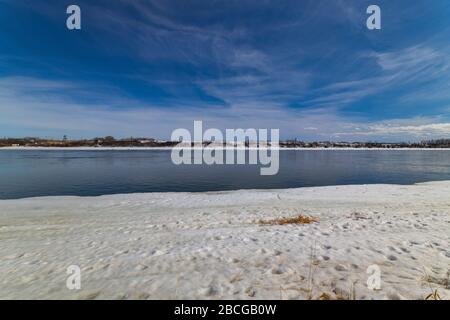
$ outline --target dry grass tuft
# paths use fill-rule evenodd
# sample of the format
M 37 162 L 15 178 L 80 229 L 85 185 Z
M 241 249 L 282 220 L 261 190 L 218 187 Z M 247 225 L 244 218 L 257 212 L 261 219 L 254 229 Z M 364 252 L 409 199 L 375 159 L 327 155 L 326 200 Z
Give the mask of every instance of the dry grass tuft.
M 436 288 L 433 292 L 426 297 L 425 296 L 425 300 L 442 300 L 439 294 L 437 289 Z
M 421 280 L 429 285 L 431 293 L 425 297 L 425 300 L 443 300 L 438 292 L 438 289 L 433 288 L 433 284 L 441 286 L 445 288 L 450 288 L 450 270 L 448 273 L 447 271 L 447 276 L 446 278 L 442 278 L 436 277 L 429 275 L 424 267 L 423 268 L 424 275 Z
M 330 300 L 332 299 L 330 295 L 326 293 L 323 293 L 316 299 L 321 300 Z
M 349 298 L 342 296 L 344 295 L 337 294 L 333 296 L 329 294 L 324 292 L 319 296 L 316 298 L 311 300 L 348 300 Z
M 289 217 L 283 217 L 267 220 L 259 220 L 260 225 L 261 224 L 268 225 L 278 225 L 299 224 L 310 224 L 318 221 L 313 217 L 312 217 L 301 215 L 297 215 L 299 216 Z

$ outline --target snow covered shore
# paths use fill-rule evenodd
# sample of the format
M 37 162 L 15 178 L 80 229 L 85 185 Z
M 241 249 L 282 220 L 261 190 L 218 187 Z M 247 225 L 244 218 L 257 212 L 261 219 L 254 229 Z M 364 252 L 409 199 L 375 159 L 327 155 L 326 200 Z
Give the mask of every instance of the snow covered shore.
M 199 193 L 164 193 L 117 195 L 94 197 L 49 197 L 0 201 L 0 299 L 68 298 L 76 299 L 300 299 L 325 297 L 329 298 L 384 299 L 422 299 L 436 289 L 441 298 L 450 298 L 450 181 L 423 183 L 411 186 L 389 185 L 369 185 L 269 190 L 257 190 Z M 316 218 L 316 222 L 310 224 L 262 225 L 259 220 L 296 216 L 300 214 Z M 81 267 L 81 290 L 70 290 L 66 288 L 67 269 L 71 264 Z M 367 267 L 377 265 L 381 272 L 381 289 L 373 291 L 367 288 Z

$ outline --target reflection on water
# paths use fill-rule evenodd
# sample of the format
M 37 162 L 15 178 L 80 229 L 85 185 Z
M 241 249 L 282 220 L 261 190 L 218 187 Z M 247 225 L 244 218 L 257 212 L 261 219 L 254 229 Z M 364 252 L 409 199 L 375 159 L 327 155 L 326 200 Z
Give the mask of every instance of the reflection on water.
M 352 151 L 346 150 L 292 150 L 280 152 L 280 172 L 274 176 L 260 176 L 259 165 L 172 165 L 169 151 L 162 150 L 104 151 L 97 150 L 91 151 L 60 150 L 56 151 L 28 150 L 0 150 L 0 199 L 5 199 L 52 195 L 71 195 L 90 196 L 121 193 L 183 191 L 188 192 L 269 188 L 287 188 L 309 186 L 385 183 L 408 184 L 418 182 L 438 180 L 450 180 L 450 150 L 425 151 L 421 150 Z

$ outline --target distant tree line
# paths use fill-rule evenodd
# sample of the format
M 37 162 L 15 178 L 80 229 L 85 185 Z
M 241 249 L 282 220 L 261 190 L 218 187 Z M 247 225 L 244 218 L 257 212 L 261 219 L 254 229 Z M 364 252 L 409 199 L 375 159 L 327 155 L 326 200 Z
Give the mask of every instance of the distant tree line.
M 166 141 L 149 138 L 138 138 L 134 137 L 117 139 L 112 136 L 98 137 L 90 139 L 70 140 L 66 135 L 61 140 L 55 139 L 47 139 L 31 137 L 19 138 L 6 138 L 0 139 L 0 147 L 22 146 L 33 147 L 170 147 L 175 145 L 179 142 L 171 141 Z M 406 143 L 408 142 L 392 143 L 370 142 L 339 142 L 327 141 L 307 142 L 296 140 L 291 140 L 281 141 L 280 146 L 284 148 L 387 148 L 450 148 L 450 139 L 425 140 L 420 142 Z M 211 142 L 204 141 L 203 145 L 209 145 Z M 244 145 L 250 145 L 247 140 Z
M 402 142 L 394 143 L 372 142 L 336 142 L 328 141 L 306 142 L 295 140 L 290 140 L 280 143 L 281 146 L 289 148 L 347 148 L 387 148 L 385 149 L 393 148 L 450 148 L 450 139 L 440 139 L 436 140 L 430 140 L 418 142 Z
M 161 141 L 150 138 L 136 138 L 132 137 L 128 138 L 116 139 L 112 136 L 100 137 L 90 139 L 70 140 L 65 136 L 60 140 L 54 139 L 32 138 L 27 137 L 25 138 L 6 138 L 0 139 L 0 147 L 12 146 L 45 147 L 157 147 L 172 146 L 176 144 L 175 142 L 165 141 Z
M 438 148 L 449 148 L 450 146 L 450 139 L 436 139 L 438 140 L 434 140 L 422 141 L 422 145 L 429 147 Z

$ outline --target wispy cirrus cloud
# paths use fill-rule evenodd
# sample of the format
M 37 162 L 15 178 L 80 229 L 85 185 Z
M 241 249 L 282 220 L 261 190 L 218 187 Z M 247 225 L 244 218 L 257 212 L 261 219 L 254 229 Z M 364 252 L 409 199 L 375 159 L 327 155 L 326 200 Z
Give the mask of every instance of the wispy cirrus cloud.
M 392 91 L 413 84 L 418 87 L 401 93 L 397 98 L 400 102 L 410 102 L 413 96 L 416 102 L 422 100 L 438 99 L 441 97 L 448 97 L 448 92 L 444 89 L 450 85 L 450 52 L 447 47 L 443 50 L 438 50 L 420 45 L 394 51 L 364 53 L 360 56 L 366 59 L 373 59 L 379 69 L 374 68 L 371 74 L 362 74 L 355 79 L 347 81 L 336 82 L 318 89 L 313 94 L 318 97 L 309 100 L 305 100 L 304 103 L 309 106 L 323 105 L 345 106 L 369 96 L 382 93 L 386 91 Z M 418 92 L 422 92 L 425 90 L 429 93 L 419 96 Z M 435 92 L 431 95 L 430 90 Z

